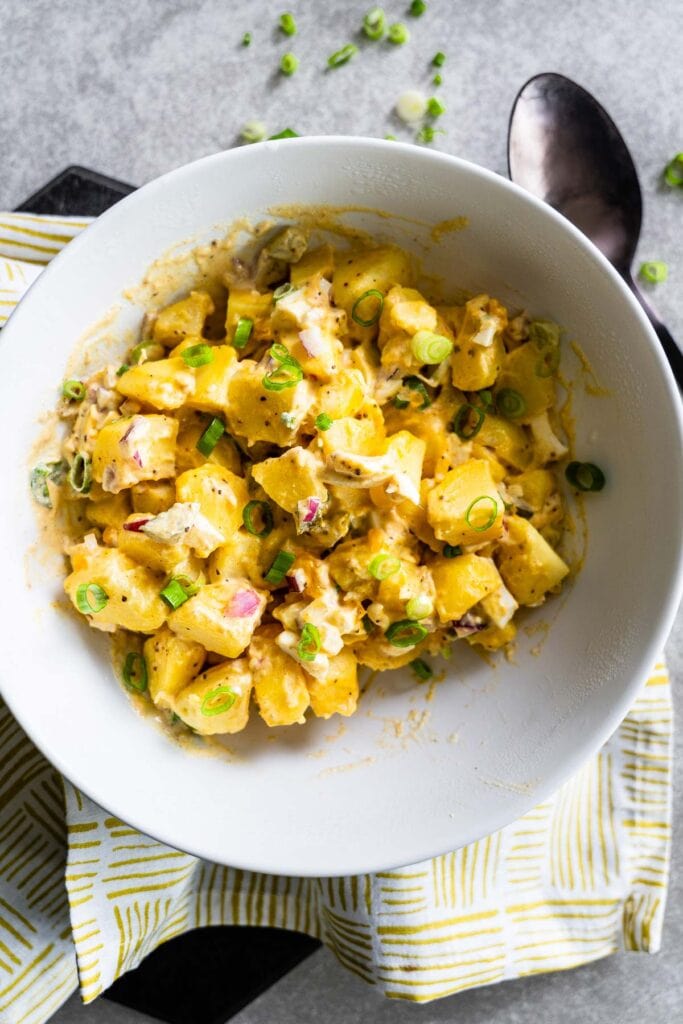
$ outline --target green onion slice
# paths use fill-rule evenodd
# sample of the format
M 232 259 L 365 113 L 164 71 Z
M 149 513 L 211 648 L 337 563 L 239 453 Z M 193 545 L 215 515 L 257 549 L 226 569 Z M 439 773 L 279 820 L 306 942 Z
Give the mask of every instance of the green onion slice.
M 264 578 L 268 582 L 275 585 L 280 585 L 283 581 L 286 574 L 293 564 L 295 560 L 296 556 L 290 552 L 284 550 L 280 550 Z
M 596 492 L 602 490 L 606 481 L 605 475 L 601 469 L 596 465 L 591 463 L 584 463 L 573 461 L 566 466 L 565 475 L 569 483 L 573 486 L 582 491 L 589 492 Z
M 427 114 L 433 118 L 436 118 L 442 115 L 446 112 L 446 107 L 442 100 L 437 97 L 431 97 L 427 102 Z
M 292 138 L 297 138 L 301 136 L 291 128 L 286 128 L 281 131 L 269 137 L 269 140 L 278 140 Z
M 288 36 L 292 36 L 296 34 L 297 28 L 294 16 L 288 12 L 280 15 L 279 24 L 281 31 Z
M 419 595 L 410 599 L 406 605 L 406 613 L 409 618 L 417 620 L 429 617 L 434 612 L 434 605 L 432 599 L 424 595 Z
M 371 576 L 380 581 L 384 580 L 398 572 L 401 568 L 401 562 L 398 557 L 385 554 L 379 554 L 372 559 L 368 566 L 368 570 Z
M 211 717 L 221 714 L 230 710 L 237 700 L 237 695 L 228 685 L 223 685 L 214 688 L 206 693 L 202 701 L 200 709 L 202 715 L 206 717 Z
M 319 630 L 313 625 L 309 623 L 305 623 L 303 627 L 300 640 L 297 646 L 297 653 L 300 659 L 307 662 L 313 662 L 321 646 L 321 639 Z
M 420 412 L 427 408 L 432 404 L 432 399 L 423 381 L 415 376 L 409 376 L 403 380 L 403 386 L 420 395 L 422 400 L 420 405 L 417 407 Z M 411 404 L 407 399 L 401 398 L 399 393 L 394 399 L 393 403 L 396 408 L 403 409 L 407 408 Z
M 36 465 L 30 475 L 30 487 L 33 498 L 40 505 L 49 509 L 53 508 L 48 485 L 48 480 L 58 485 L 63 481 L 66 470 L 66 462 L 60 461 Z
M 86 392 L 86 387 L 82 382 L 74 379 L 65 380 L 62 386 L 62 396 L 67 400 L 80 402 L 84 399 Z
M 395 45 L 403 45 L 409 40 L 410 36 L 409 30 L 405 24 L 400 21 L 389 26 L 387 36 L 388 41 Z
M 386 27 L 386 18 L 384 10 L 380 7 L 373 7 L 364 16 L 362 28 L 366 37 L 373 41 L 381 39 L 384 34 Z
M 405 648 L 414 646 L 423 640 L 428 634 L 428 630 L 422 625 L 416 621 L 411 619 L 405 619 L 391 624 L 385 632 L 386 639 L 395 647 Z
M 422 15 L 427 9 L 427 5 L 425 0 L 412 0 L 409 10 L 410 15 L 414 17 L 418 17 Z
M 444 544 L 443 553 L 444 558 L 454 558 L 460 556 L 462 553 L 462 548 L 460 545 L 456 545 Z
M 252 40 L 252 34 L 249 32 L 245 32 L 242 38 L 242 46 L 247 47 L 251 44 Z
M 143 692 L 147 689 L 148 681 L 148 671 L 145 657 L 142 654 L 132 651 L 127 653 L 124 663 L 122 673 L 123 679 L 126 686 L 139 692 Z
M 329 430 L 332 425 L 333 421 L 329 415 L 325 413 L 320 413 L 316 418 L 314 422 L 315 426 L 318 430 L 325 431 Z
M 445 130 L 436 128 L 432 125 L 426 123 L 418 132 L 415 139 L 419 142 L 428 144 L 434 141 L 437 134 L 446 134 Z
M 122 364 L 116 372 L 116 376 L 119 377 L 123 376 L 130 368 L 129 364 Z
M 281 73 L 287 76 L 290 76 L 295 73 L 299 66 L 299 60 L 293 53 L 289 52 L 281 57 L 279 65 Z
M 442 74 L 438 73 L 433 76 L 432 83 L 435 87 L 440 87 L 443 83 L 443 79 Z
M 465 516 L 465 520 L 468 526 L 477 532 L 483 532 L 487 530 L 495 523 L 498 513 L 498 502 L 492 495 L 480 495 L 471 502 L 466 511 Z M 486 520 L 481 522 L 481 514 L 485 512 L 486 506 L 488 506 L 489 510 Z
M 358 51 L 358 47 L 351 43 L 347 43 L 339 50 L 334 52 L 328 59 L 327 63 L 329 68 L 337 68 L 347 63 Z
M 661 261 L 648 261 L 641 264 L 639 272 L 640 276 L 649 283 L 661 283 L 667 280 L 668 276 L 668 265 Z
M 242 516 L 245 527 L 249 533 L 257 537 L 262 538 L 267 536 L 272 532 L 274 520 L 271 507 L 268 502 L 260 500 L 252 500 L 243 509 Z M 260 516 L 262 524 L 260 531 L 254 521 L 254 516 L 257 512 Z
M 198 578 L 193 579 L 186 574 L 182 573 L 175 577 L 174 577 L 186 593 L 188 597 L 191 597 L 198 593 L 202 585 Z
M 538 319 L 531 322 L 529 326 L 529 340 L 538 348 L 542 350 L 549 347 L 554 348 L 559 348 L 560 344 L 561 329 L 557 323 L 549 320 Z
M 446 61 L 446 57 L 444 53 L 440 51 L 434 55 L 432 61 L 432 65 L 436 67 L 442 67 Z
M 376 629 L 375 625 L 372 621 L 367 613 L 363 616 L 361 621 L 364 629 L 367 634 L 371 634 Z
M 160 596 L 171 609 L 177 609 L 189 599 L 190 595 L 177 577 L 173 577 L 160 592 Z
M 217 418 L 212 418 L 204 432 L 200 436 L 196 444 L 197 450 L 207 458 L 211 455 L 218 442 L 225 432 L 225 427 L 222 421 Z
M 547 378 L 556 373 L 559 368 L 561 355 L 559 347 L 557 348 L 548 348 L 543 350 L 540 358 L 535 368 L 536 375 L 540 378 Z
M 664 178 L 667 184 L 672 187 L 683 187 L 683 152 L 675 155 L 667 165 L 664 171 Z
M 365 292 L 354 302 L 351 313 L 353 321 L 363 327 L 369 327 L 375 325 L 379 320 L 382 312 L 384 301 L 383 295 L 378 289 L 370 289 Z M 370 316 L 363 317 L 363 311 L 362 306 L 370 307 L 365 310 Z
M 266 129 L 264 124 L 259 121 L 250 121 L 244 125 L 240 133 L 241 139 L 245 142 L 251 144 L 261 141 L 266 137 Z
M 498 393 L 496 397 L 496 404 L 498 412 L 502 414 L 505 418 L 514 419 L 522 415 L 526 409 L 526 401 L 520 393 L 513 389 L 503 388 Z
M 95 614 L 103 610 L 109 599 L 108 595 L 102 586 L 95 582 L 79 584 L 76 593 L 76 604 L 79 611 L 86 615 Z
M 420 658 L 417 658 L 410 662 L 410 666 L 419 681 L 427 681 L 433 677 L 433 671 L 426 661 Z
M 90 491 L 92 482 L 92 463 L 88 456 L 79 451 L 75 456 L 68 473 L 68 481 L 72 489 L 78 493 L 86 494 Z
M 300 364 L 281 343 L 274 343 L 268 351 L 269 356 L 274 360 L 279 363 L 278 367 L 268 372 L 262 379 L 262 385 L 266 390 L 279 391 L 295 386 L 304 376 L 303 369 Z
M 492 393 L 489 389 L 485 389 L 476 393 L 480 400 L 483 408 L 487 410 L 493 406 L 494 402 Z
M 457 436 L 464 440 L 469 440 L 475 437 L 480 431 L 486 416 L 486 410 L 470 403 L 466 403 L 460 407 L 453 420 L 452 427 Z
M 198 344 L 189 347 L 182 351 L 181 355 L 187 366 L 193 368 L 197 368 L 211 363 L 214 359 L 214 353 L 211 347 L 205 344 Z
M 237 323 L 233 339 L 233 346 L 238 349 L 244 348 L 249 340 L 251 336 L 254 324 L 252 318 L 240 317 Z
M 442 335 L 426 330 L 420 330 L 413 337 L 411 341 L 411 350 L 414 356 L 423 364 L 439 364 L 453 352 L 453 342 Z

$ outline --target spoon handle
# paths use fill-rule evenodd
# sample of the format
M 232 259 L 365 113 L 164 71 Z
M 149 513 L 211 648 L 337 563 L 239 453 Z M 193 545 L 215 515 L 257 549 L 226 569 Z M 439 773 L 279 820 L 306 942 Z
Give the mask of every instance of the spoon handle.
M 659 339 L 679 387 L 683 390 L 683 353 L 667 328 L 660 320 L 633 279 L 630 274 L 625 274 L 624 279 L 631 290 L 640 303 Z

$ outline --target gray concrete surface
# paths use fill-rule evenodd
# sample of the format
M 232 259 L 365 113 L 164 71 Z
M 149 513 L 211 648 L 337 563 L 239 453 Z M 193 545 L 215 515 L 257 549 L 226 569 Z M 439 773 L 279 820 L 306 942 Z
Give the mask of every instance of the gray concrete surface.
M 275 0 L 229 3 L 221 0 L 0 0 L 0 126 L 3 142 L 0 209 L 13 207 L 66 164 L 81 163 L 137 184 L 182 163 L 235 144 L 241 125 L 257 117 L 274 132 L 288 125 L 305 134 L 411 135 L 392 116 L 393 101 L 407 87 L 428 88 L 432 72 L 428 64 L 436 49 L 448 53 L 441 94 L 448 107 L 436 146 L 504 173 L 507 118 L 516 90 L 533 73 L 552 69 L 573 76 L 602 100 L 624 133 L 639 168 L 645 196 L 645 223 L 639 257 L 669 262 L 670 280 L 656 289 L 656 303 L 675 336 L 683 337 L 683 195 L 662 189 L 659 172 L 670 156 L 683 148 L 681 40 L 683 36 L 683 5 L 677 0 L 645 5 L 631 0 L 489 0 L 485 3 L 429 0 L 429 10 L 419 21 L 406 16 L 407 0 L 384 4 L 391 19 L 407 21 L 412 40 L 401 48 L 367 43 L 354 61 L 336 71 L 325 72 L 326 57 L 353 37 L 370 0 L 302 0 L 291 5 L 299 25 L 299 35 L 288 41 L 277 31 L 277 17 L 286 7 Z M 465 993 L 421 1009 L 387 1002 L 340 968 L 325 950 L 317 954 L 235 1018 L 238 1024 L 384 1021 L 461 1022 L 465 1024 L 554 1024 L 575 1019 L 587 1024 L 663 1024 L 683 1018 L 683 741 L 679 729 L 673 871 L 662 953 L 655 957 L 620 955 L 574 972 L 544 976 Z M 105 1001 L 83 1010 L 75 998 L 54 1018 L 55 1024 L 133 1024 L 142 1018 Z M 683 673 L 683 619 L 680 615 L 667 649 L 681 708 L 680 683 Z M 300 70 L 289 80 L 277 75 L 277 60 L 288 49 L 301 58 Z M 239 41 L 246 30 L 253 32 L 253 46 L 243 50 Z

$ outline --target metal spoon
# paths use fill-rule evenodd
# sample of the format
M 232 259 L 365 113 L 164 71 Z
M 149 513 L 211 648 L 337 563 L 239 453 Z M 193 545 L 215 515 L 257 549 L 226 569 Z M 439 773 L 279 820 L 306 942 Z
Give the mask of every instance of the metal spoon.
M 632 276 L 631 269 L 640 232 L 642 217 L 642 198 L 637 173 L 631 156 L 614 122 L 592 95 L 572 80 L 556 73 L 544 73 L 531 78 L 518 93 L 511 113 L 508 135 L 508 165 L 512 180 L 547 202 L 581 229 L 612 263 L 641 304 L 663 347 L 679 386 L 683 387 L 683 355 L 673 337 L 646 300 Z

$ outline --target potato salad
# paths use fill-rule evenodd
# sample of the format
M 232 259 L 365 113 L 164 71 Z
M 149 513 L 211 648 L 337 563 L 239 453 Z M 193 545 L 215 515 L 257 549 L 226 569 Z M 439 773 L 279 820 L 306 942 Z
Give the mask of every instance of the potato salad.
M 108 365 L 86 379 L 64 381 L 60 410 L 70 427 L 61 462 L 36 466 L 31 479 L 34 497 L 63 518 L 70 571 L 63 585 L 75 609 L 94 629 L 117 634 L 123 681 L 158 707 L 169 721 L 206 735 L 239 732 L 256 711 L 269 727 L 303 723 L 307 716 L 352 715 L 358 706 L 358 666 L 381 671 L 411 665 L 418 683 L 433 677 L 436 657 L 456 657 L 459 643 L 496 651 L 514 641 L 519 608 L 539 605 L 559 589 L 570 569 L 557 550 L 562 538 L 564 511 L 555 464 L 568 453 L 559 431 L 555 380 L 561 356 L 559 326 L 506 308 L 486 293 L 453 303 L 434 302 L 417 287 L 411 257 L 396 246 L 310 247 L 306 231 L 292 225 L 275 230 L 251 258 L 232 259 L 231 271 L 145 318 L 140 339 L 121 365 Z M 587 490 L 601 487 L 598 467 L 574 463 Z

